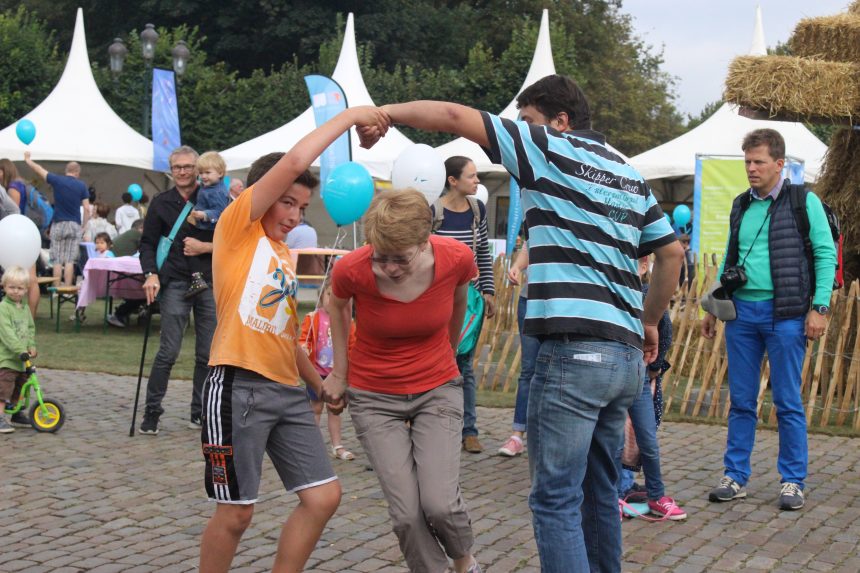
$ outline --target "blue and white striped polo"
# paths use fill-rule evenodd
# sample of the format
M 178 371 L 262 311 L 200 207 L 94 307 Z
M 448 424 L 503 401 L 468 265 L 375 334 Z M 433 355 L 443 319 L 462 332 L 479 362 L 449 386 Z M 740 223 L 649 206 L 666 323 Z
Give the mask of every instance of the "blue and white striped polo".
M 529 249 L 529 291 L 524 333 L 537 336 L 564 333 L 619 341 L 641 349 L 643 336 L 641 283 L 637 271 L 637 258 L 677 239 L 651 191 L 637 171 L 605 146 L 602 135 L 593 131 L 559 133 L 551 128 L 508 120 L 482 111 L 490 146 L 487 152 L 491 160 L 505 166 L 522 188 Z

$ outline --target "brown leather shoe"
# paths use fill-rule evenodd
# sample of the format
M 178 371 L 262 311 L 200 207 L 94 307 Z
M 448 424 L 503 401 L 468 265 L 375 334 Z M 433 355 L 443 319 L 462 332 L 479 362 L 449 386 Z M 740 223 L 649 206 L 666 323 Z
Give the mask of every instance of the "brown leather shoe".
M 463 442 L 463 449 L 468 452 L 473 453 L 480 453 L 483 451 L 483 447 L 476 436 L 469 435 L 464 437 Z

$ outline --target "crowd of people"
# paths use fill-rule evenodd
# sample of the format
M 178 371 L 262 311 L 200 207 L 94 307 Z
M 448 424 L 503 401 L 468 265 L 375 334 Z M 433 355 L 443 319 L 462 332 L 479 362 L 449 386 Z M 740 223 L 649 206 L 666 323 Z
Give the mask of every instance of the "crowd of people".
M 487 207 L 474 199 L 479 180 L 474 161 L 462 156 L 446 160 L 445 194 L 431 206 L 418 190 L 377 192 L 363 220 L 366 244 L 337 260 L 325 275 L 318 307 L 301 320 L 296 301 L 297 275 L 290 251 L 314 230 L 302 221 L 319 181 L 307 170 L 324 149 L 348 129 L 355 128 L 364 147 L 371 147 L 395 124 L 458 135 L 474 141 L 515 177 L 522 189 L 525 240 L 507 272 L 507 280 L 521 286 L 517 309 L 522 362 L 510 435 L 497 454 L 513 458 L 527 451 L 531 478 L 529 506 L 543 572 L 621 571 L 621 513 L 676 520 L 688 517 L 664 486 L 657 432 L 663 413 L 661 382 L 672 332 L 666 309 L 680 282 L 694 278 L 686 234 L 679 241 L 643 178 L 592 129 L 589 103 L 577 83 L 564 76 L 550 75 L 518 95 L 519 122 L 457 104 L 426 101 L 348 109 L 304 137 L 289 152 L 267 154 L 253 163 L 246 180 L 224 185 L 226 167 L 219 154 L 180 146 L 168 158 L 174 186 L 154 198 L 142 221 L 132 218 L 130 200 L 116 212 L 114 236 L 103 204 L 91 213 L 78 165 L 70 162 L 63 177 L 47 172 L 27 157 L 28 166 L 54 187 L 57 209 L 51 231 L 54 272 L 64 275 L 74 260 L 67 244 L 91 237 L 102 254 L 127 252 L 127 233 L 136 235 L 146 299 L 119 306 L 110 323 L 122 326 L 132 311 L 159 300 L 161 319 L 159 348 L 149 374 L 141 435 L 158 435 L 167 385 L 192 312 L 195 331 L 195 364 L 188 426 L 200 431 L 206 495 L 217 503 L 201 539 L 200 570 L 227 572 L 257 504 L 264 451 L 298 504 L 283 524 L 274 565 L 275 571 L 301 571 L 338 505 L 343 490 L 330 460 L 349 461 L 356 457 L 343 443 L 341 413 L 348 407 L 356 435 L 385 496 L 393 529 L 410 572 L 480 573 L 477 549 L 459 478 L 461 452 L 479 453 L 473 351 L 459 346 L 470 290 L 481 300 L 483 318 L 495 313 L 494 277 L 488 248 Z M 805 423 L 798 385 L 805 341 L 822 336 L 836 255 L 818 198 L 782 177 L 786 145 L 774 130 L 756 130 L 742 142 L 750 185 L 733 204 L 727 257 L 719 274 L 724 292 L 709 295 L 701 332 L 712 338 L 716 317 L 726 320 L 731 406 L 724 474 L 709 498 L 717 503 L 747 496 L 761 360 L 768 351 L 779 424 L 780 508 L 792 511 L 803 507 L 807 460 Z M 0 307 L 0 399 L 12 399 L 20 374 L 7 354 L 17 350 L 35 355 L 31 314 L 21 312 L 30 285 L 28 270 L 8 268 L 2 283 L 7 295 Z M 794 224 L 798 196 L 808 216 L 808 238 Z M 802 270 L 799 282 L 773 264 L 777 257 Z M 319 427 L 325 404 L 331 445 L 327 448 Z M 16 316 L 14 331 L 4 331 L 6 314 Z M 633 480 L 639 468 L 644 474 L 644 487 Z M 6 190 L 8 168 L 0 161 Z

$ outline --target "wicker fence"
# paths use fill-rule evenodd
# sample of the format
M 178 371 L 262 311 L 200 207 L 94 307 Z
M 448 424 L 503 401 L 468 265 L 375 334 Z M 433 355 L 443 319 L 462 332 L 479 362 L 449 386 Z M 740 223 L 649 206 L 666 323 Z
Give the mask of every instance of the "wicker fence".
M 677 290 L 670 307 L 674 338 L 666 359 L 673 365 L 663 378 L 665 407 L 667 411 L 694 417 L 726 419 L 729 408 L 726 354 L 723 323 L 718 321 L 717 334 L 711 341 L 700 335 L 701 313 L 699 303 L 702 294 L 715 278 L 718 264 L 714 257 L 706 257 L 699 266 L 700 280 L 691 288 Z M 829 327 L 822 339 L 808 344 L 802 372 L 802 395 L 809 425 L 820 427 L 837 426 L 860 432 L 860 286 L 856 280 L 851 285 L 833 292 Z M 479 389 L 515 393 L 519 374 L 520 348 L 516 317 L 516 305 L 520 288 L 508 284 L 505 278 L 505 261 L 500 257 L 495 263 L 497 315 L 486 322 L 476 349 L 474 368 Z M 759 413 L 762 420 L 775 424 L 776 415 L 769 389 L 769 364 L 766 357 L 762 373 L 759 392 Z

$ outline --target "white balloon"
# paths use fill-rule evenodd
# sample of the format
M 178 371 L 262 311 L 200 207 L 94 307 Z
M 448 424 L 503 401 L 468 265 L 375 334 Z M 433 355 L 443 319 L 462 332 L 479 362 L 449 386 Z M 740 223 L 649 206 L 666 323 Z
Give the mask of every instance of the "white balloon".
M 41 239 L 39 231 L 35 224 L 28 217 L 18 214 L 5 216 L 0 222 L 0 266 L 7 269 L 17 265 L 28 270 L 36 261 L 41 251 Z
M 477 184 L 477 190 L 475 196 L 479 201 L 487 205 L 488 201 L 488 189 L 482 184 Z
M 441 194 L 444 188 L 445 180 L 445 170 L 444 161 L 436 150 L 425 144 L 415 144 L 404 149 L 394 162 L 392 173 L 392 186 L 396 189 L 414 188 L 423 193 L 427 199 L 428 203 L 432 204 Z

